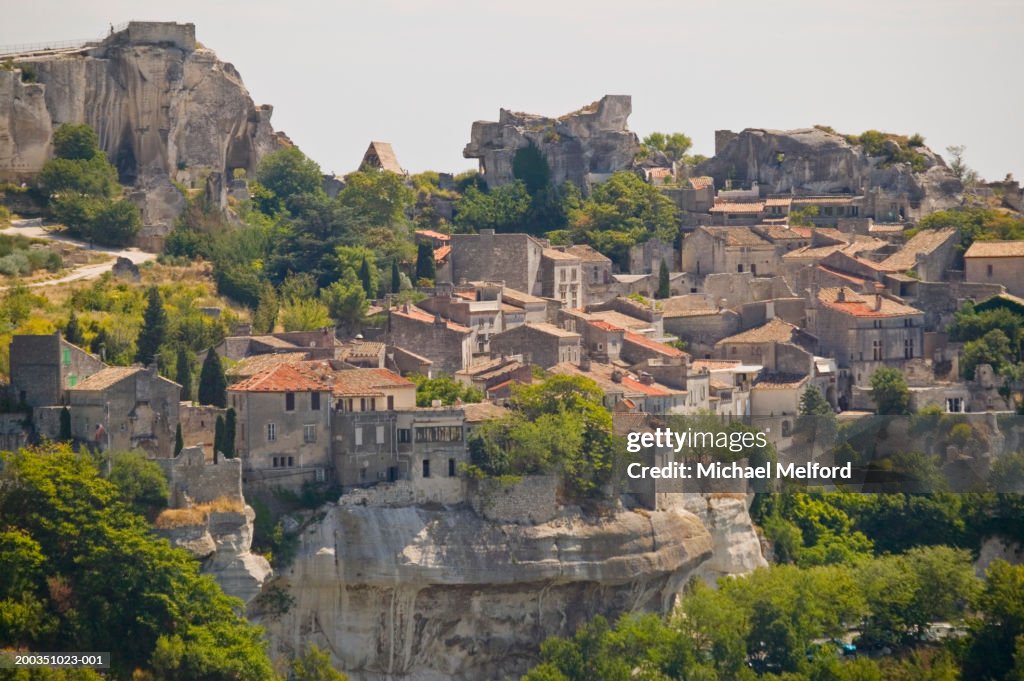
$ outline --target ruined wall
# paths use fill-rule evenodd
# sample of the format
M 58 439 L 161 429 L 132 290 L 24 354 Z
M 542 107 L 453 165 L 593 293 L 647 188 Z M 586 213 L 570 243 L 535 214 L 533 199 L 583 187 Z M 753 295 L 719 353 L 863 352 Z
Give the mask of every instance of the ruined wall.
M 169 487 L 169 505 L 174 508 L 182 508 L 192 504 L 206 503 L 221 497 L 226 497 L 232 500 L 243 501 L 241 478 L 241 459 L 220 459 L 217 464 L 207 464 L 204 452 L 201 447 L 185 447 L 176 457 L 152 459 L 161 467 L 168 479 Z
M 522 525 L 546 523 L 553 519 L 558 511 L 557 493 L 559 485 L 559 476 L 530 475 L 521 477 L 518 481 L 507 483 L 491 479 L 474 481 L 470 488 L 469 501 L 475 512 L 488 520 Z

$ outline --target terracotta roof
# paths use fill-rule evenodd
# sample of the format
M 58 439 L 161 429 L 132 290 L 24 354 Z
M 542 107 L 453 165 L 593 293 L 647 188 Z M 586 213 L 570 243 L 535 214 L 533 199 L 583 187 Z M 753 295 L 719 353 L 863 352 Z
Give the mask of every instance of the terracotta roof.
M 655 167 L 657 168 L 650 168 L 646 170 L 646 173 L 649 178 L 658 178 L 671 177 L 673 173 L 671 168 Z
M 696 371 L 704 369 L 711 371 L 729 369 L 737 367 L 743 364 L 738 360 L 723 360 L 701 359 L 694 359 L 691 363 L 690 367 Z
M 713 177 L 707 176 L 701 176 L 699 177 L 695 177 L 689 178 L 689 183 L 693 189 L 702 189 L 715 186 Z
M 229 386 L 229 391 L 242 392 L 285 392 L 330 391 L 330 385 L 308 372 L 299 369 L 297 364 L 280 364 L 258 373 L 246 379 Z
M 545 322 L 529 322 L 523 325 L 527 328 L 536 330 L 549 335 L 561 338 L 580 338 L 580 334 L 566 330 L 555 325 Z
M 452 248 L 450 245 L 445 245 L 434 250 L 433 254 L 436 262 L 440 262 L 444 260 L 450 253 Z
M 965 258 L 976 257 L 1024 257 L 1024 241 L 975 241 L 964 255 Z
M 643 394 L 651 396 L 671 396 L 674 392 L 656 383 L 646 384 L 627 375 L 622 377 L 622 385 L 630 389 Z
M 725 382 L 713 379 L 709 381 L 709 387 L 714 390 L 720 391 L 727 390 L 735 390 L 735 385 Z
M 334 381 L 331 387 L 333 396 L 372 395 L 382 395 L 384 389 L 408 388 L 415 389 L 414 383 L 387 369 L 379 368 L 365 368 L 359 369 L 340 370 L 333 372 Z
M 736 213 L 749 214 L 762 213 L 764 206 L 764 202 L 751 202 L 747 203 L 733 202 L 716 202 L 714 206 L 710 209 L 710 213 Z
M 432 239 L 446 241 L 450 241 L 450 235 L 431 230 L 416 230 L 414 235 Z
M 384 343 L 368 341 L 354 341 L 350 344 L 344 344 L 339 353 L 341 359 L 361 357 L 370 358 L 378 357 L 385 347 Z
M 753 232 L 749 227 L 737 226 L 735 227 L 703 227 L 701 228 L 713 236 L 714 238 L 724 240 L 728 246 L 769 246 L 770 244 L 760 236 Z
M 590 262 L 611 263 L 610 259 L 600 253 L 588 245 L 575 245 L 565 248 L 566 252 L 578 257 L 583 262 Z
M 934 230 L 928 229 L 922 230 L 913 237 L 896 253 L 882 261 L 881 266 L 896 271 L 903 271 L 912 269 L 917 265 L 917 254 L 927 255 L 932 253 L 957 234 L 956 228 L 948 228 Z
M 465 415 L 464 418 L 465 422 L 470 423 L 482 422 L 501 418 L 507 416 L 510 412 L 507 408 L 488 402 L 482 402 L 480 403 L 468 403 L 461 405 Z
M 821 303 L 832 309 L 854 317 L 871 318 L 891 317 L 924 314 L 920 310 L 892 300 L 884 296 L 880 296 L 880 306 L 878 310 L 874 309 L 875 301 L 875 295 L 861 295 L 851 289 L 844 287 L 840 288 L 824 288 L 819 291 L 818 298 Z M 839 302 L 840 291 L 842 291 L 844 300 Z
M 860 285 L 864 284 L 869 280 L 859 277 L 819 264 L 817 269 L 829 275 L 841 278 L 851 283 Z
M 830 196 L 801 196 L 793 197 L 792 202 L 795 205 L 848 205 L 852 203 L 855 197 L 851 196 L 839 196 L 834 195 Z
M 519 307 L 532 303 L 542 303 L 546 304 L 546 300 L 540 297 L 534 296 L 528 293 L 514 289 L 502 287 L 502 299 Z
M 469 301 L 477 301 L 477 293 L 474 289 L 469 291 L 454 291 L 453 295 L 457 297 L 462 298 Z
M 723 339 L 717 342 L 716 345 L 733 344 L 783 342 L 790 342 L 795 334 L 799 329 L 794 325 L 777 318 L 773 318 L 760 326 L 748 330 Z
M 636 333 L 627 331 L 624 336 L 624 340 L 656 352 L 667 357 L 676 357 L 680 358 L 688 356 L 686 353 L 665 343 L 658 342 Z
M 792 197 L 770 197 L 765 200 L 765 206 L 790 206 L 792 202 Z
M 542 251 L 542 257 L 554 260 L 571 261 L 580 261 L 578 256 L 555 249 L 547 248 Z
M 145 371 L 144 367 L 136 366 L 131 366 L 127 367 L 106 367 L 86 378 L 68 390 L 94 391 L 106 389 L 123 380 L 139 372 Z
M 645 329 L 651 327 L 651 323 L 645 320 L 631 316 L 615 310 L 605 310 L 605 311 L 585 313 L 585 317 L 590 324 L 594 321 L 605 321 L 616 327 L 627 329 Z
M 753 390 L 782 390 L 799 388 L 810 379 L 807 375 L 791 374 L 771 374 L 760 377 L 752 387 Z
M 255 355 L 243 359 L 229 369 L 227 373 L 231 378 L 241 380 L 255 375 L 279 364 L 303 361 L 309 358 L 309 352 L 286 352 L 284 353 L 274 353 Z
M 787 226 L 782 224 L 768 224 L 764 225 L 756 225 L 753 230 L 770 240 L 804 240 L 810 238 L 810 234 Z
M 602 330 L 611 332 L 618 331 L 624 331 L 624 329 L 609 322 L 598 319 L 596 320 L 587 320 L 587 323 L 594 327 Z
M 905 229 L 905 225 L 901 223 L 874 223 L 869 226 L 868 231 L 870 233 L 902 233 Z
M 408 309 L 402 308 L 391 310 L 392 314 L 423 323 L 428 323 L 433 324 L 435 321 L 435 316 L 424 311 L 417 307 L 409 306 Z M 448 329 L 460 333 L 467 334 L 472 332 L 471 328 L 449 321 L 444 321 Z

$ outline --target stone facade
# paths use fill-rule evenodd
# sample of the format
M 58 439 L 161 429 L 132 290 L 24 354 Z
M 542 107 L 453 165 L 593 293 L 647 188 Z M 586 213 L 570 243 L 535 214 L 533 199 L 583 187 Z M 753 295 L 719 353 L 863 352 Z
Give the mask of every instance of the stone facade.
M 453 234 L 451 241 L 451 279 L 456 283 L 467 281 L 499 281 L 508 287 L 535 296 L 542 296 L 541 267 L 542 253 L 546 246 L 542 241 L 525 234 L 497 234 L 491 229 L 483 229 L 477 234 Z
M 1024 242 L 991 242 L 980 244 L 976 242 L 964 255 L 966 281 L 1003 285 L 1011 295 L 1024 296 Z
M 104 368 L 104 363 L 97 357 L 65 341 L 58 332 L 51 335 L 17 335 L 13 337 L 10 348 L 11 384 L 15 399 L 32 407 L 55 405 L 64 403 L 66 391 L 88 377 Z
M 169 507 L 174 508 L 186 508 L 192 505 L 208 503 L 220 498 L 243 502 L 241 469 L 243 464 L 240 459 L 220 458 L 216 464 L 208 463 L 202 447 L 185 447 L 177 456 L 169 458 L 159 458 L 155 459 L 168 479 L 169 491 Z
M 386 338 L 389 344 L 412 350 L 432 361 L 432 370 L 435 374 L 442 373 L 452 375 L 456 372 L 471 365 L 476 333 L 472 328 L 444 320 L 439 316 L 430 314 L 411 306 L 405 306 L 402 310 L 389 310 Z
M 581 334 L 568 331 L 547 323 L 528 323 L 493 337 L 491 343 L 492 352 L 498 354 L 521 354 L 525 361 L 547 368 L 563 362 L 579 362 L 581 354 Z
M 559 484 L 559 476 L 524 476 L 514 482 L 508 483 L 492 479 L 474 481 L 469 496 L 471 506 L 478 515 L 489 520 L 523 525 L 549 522 L 556 516 L 559 506 L 557 499 Z

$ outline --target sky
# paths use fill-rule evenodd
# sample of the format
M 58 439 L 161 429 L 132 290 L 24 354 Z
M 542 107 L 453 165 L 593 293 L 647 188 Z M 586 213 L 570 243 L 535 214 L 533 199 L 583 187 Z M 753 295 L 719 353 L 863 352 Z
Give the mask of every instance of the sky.
M 628 126 L 642 137 L 652 131 L 683 132 L 694 138 L 694 152 L 713 155 L 715 129 L 771 128 L 794 129 L 823 123 L 847 134 L 872 129 L 924 136 L 929 147 L 944 155 L 948 145 L 965 145 L 965 162 L 990 181 L 1011 173 L 1024 181 L 1024 3 L 1019 0 L 864 0 L 856 3 L 831 0 L 701 0 L 518 0 L 514 4 L 469 0 L 176 0 L 172 3 L 119 0 L 1 0 L 0 45 L 102 36 L 110 25 L 133 19 L 194 22 L 198 40 L 238 69 L 256 103 L 274 105 L 273 126 L 285 132 L 327 172 L 340 174 L 356 169 L 370 140 L 389 141 L 406 170 L 460 171 L 476 165 L 461 156 L 474 120 L 496 120 L 500 107 L 557 117 L 608 94 L 632 94 L 633 112 Z

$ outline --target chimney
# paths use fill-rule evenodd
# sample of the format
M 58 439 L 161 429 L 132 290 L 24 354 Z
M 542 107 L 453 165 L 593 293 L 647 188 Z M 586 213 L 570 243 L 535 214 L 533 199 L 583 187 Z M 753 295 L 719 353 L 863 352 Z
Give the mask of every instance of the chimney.
M 612 382 L 617 383 L 622 383 L 623 374 L 621 370 L 616 369 L 611 372 L 611 377 Z
M 874 309 L 875 311 L 879 311 L 881 309 L 882 301 L 882 291 L 884 290 L 884 286 L 880 283 L 876 282 L 874 285 L 875 292 Z
M 646 385 L 650 385 L 654 383 L 653 375 L 645 371 L 641 371 L 638 377 L 640 383 Z
M 836 302 L 846 302 L 845 287 L 840 287 L 837 294 L 836 298 Z
M 587 352 L 582 352 L 579 363 L 579 367 L 581 371 L 590 371 L 591 367 L 591 361 Z

